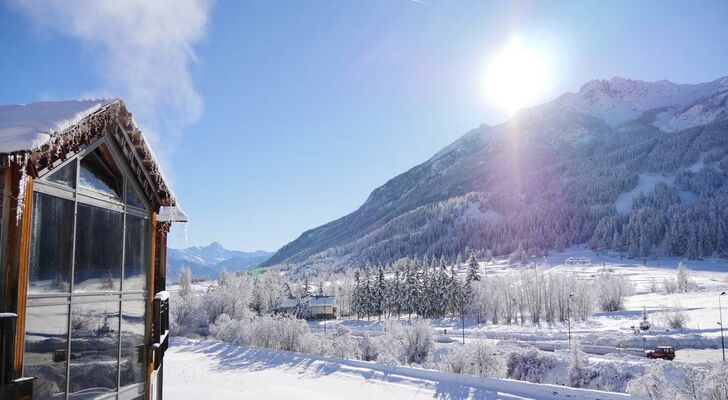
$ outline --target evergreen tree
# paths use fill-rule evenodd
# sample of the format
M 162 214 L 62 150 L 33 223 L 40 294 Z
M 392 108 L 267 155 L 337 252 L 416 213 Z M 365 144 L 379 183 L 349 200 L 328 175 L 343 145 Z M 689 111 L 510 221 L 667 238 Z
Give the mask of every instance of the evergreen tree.
M 411 319 L 411 313 L 418 311 L 417 304 L 418 306 L 419 294 L 418 269 L 420 265 L 416 256 L 415 259 L 407 262 L 405 281 L 405 298 L 404 300 L 405 308 L 408 314 L 408 319 Z
M 304 283 L 302 297 L 306 298 L 311 296 L 311 288 L 308 276 L 307 274 L 304 278 Z
M 381 263 L 378 266 L 378 270 L 376 283 L 373 289 L 374 295 L 375 311 L 377 314 L 380 321 L 385 308 L 386 303 L 386 296 L 387 292 L 386 287 L 385 274 L 384 269 Z
M 354 289 L 352 303 L 352 308 L 356 315 L 358 321 L 363 311 L 363 305 L 362 301 L 363 297 L 363 289 L 361 283 L 360 274 L 358 270 L 354 274 Z
M 371 315 L 374 310 L 374 305 L 373 286 L 371 269 L 371 265 L 368 261 L 365 268 L 363 283 L 363 293 L 362 300 L 364 311 L 367 317 L 367 320 L 370 320 Z
M 480 276 L 479 265 L 474 251 L 471 251 L 468 262 L 468 271 L 467 275 L 466 282 L 468 286 L 474 281 L 480 281 Z
M 403 302 L 403 294 L 401 280 L 402 279 L 400 269 L 395 270 L 390 286 L 390 293 L 389 297 L 390 311 L 396 310 L 397 318 L 399 319 L 401 315 L 402 306 Z

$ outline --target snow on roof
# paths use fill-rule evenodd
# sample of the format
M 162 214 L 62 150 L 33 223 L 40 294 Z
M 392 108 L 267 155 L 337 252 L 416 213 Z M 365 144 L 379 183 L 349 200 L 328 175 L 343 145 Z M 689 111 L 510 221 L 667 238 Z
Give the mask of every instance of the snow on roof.
M 0 153 L 9 153 L 34 150 L 49 142 L 53 135 L 60 133 L 107 105 L 114 101 L 114 99 L 102 99 L 100 100 L 79 100 L 52 102 L 38 102 L 25 105 L 0 105 Z
M 188 217 L 184 211 L 177 205 L 173 206 L 162 206 L 157 216 L 157 221 L 162 222 L 188 222 Z
M 312 296 L 314 297 L 304 298 L 303 301 L 305 303 L 310 307 L 319 306 L 336 306 L 336 298 L 332 296 Z M 297 299 L 290 298 L 284 299 L 281 303 L 280 308 L 284 309 L 289 308 L 294 308 L 298 303 Z
M 287 308 L 293 308 L 295 307 L 297 303 L 296 299 L 288 298 L 282 301 L 280 305 L 280 308 L 286 309 Z
M 329 296 L 325 296 L 323 297 L 314 297 L 309 299 L 308 304 L 310 306 L 336 306 L 336 301 L 335 297 Z

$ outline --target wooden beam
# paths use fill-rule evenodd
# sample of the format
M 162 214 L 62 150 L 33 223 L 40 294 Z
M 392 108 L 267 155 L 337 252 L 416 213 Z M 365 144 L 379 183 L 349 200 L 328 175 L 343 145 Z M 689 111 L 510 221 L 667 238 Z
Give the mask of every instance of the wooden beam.
M 7 205 L 9 208 L 6 257 L 4 262 L 7 273 L 5 287 L 5 299 L 6 309 L 18 315 L 15 327 L 15 337 L 12 350 L 12 373 L 15 378 L 20 377 L 22 373 L 24 350 L 24 341 L 26 314 L 29 251 L 30 241 L 33 189 L 33 179 L 28 175 L 22 201 L 23 207 L 20 220 L 16 219 L 18 204 L 19 186 L 22 176 L 21 166 L 13 164 L 9 166 L 10 194 Z
M 155 294 L 156 281 L 155 277 L 156 243 L 157 239 L 156 230 L 156 212 L 150 212 L 149 235 L 149 270 L 147 287 L 147 299 L 145 325 L 145 341 L 148 350 L 150 348 L 152 341 L 153 301 Z M 151 351 L 147 351 L 146 368 L 146 374 L 144 396 L 145 400 L 151 400 L 153 397 L 151 391 L 152 384 L 151 380 L 154 369 L 154 363 L 150 356 L 155 353 Z

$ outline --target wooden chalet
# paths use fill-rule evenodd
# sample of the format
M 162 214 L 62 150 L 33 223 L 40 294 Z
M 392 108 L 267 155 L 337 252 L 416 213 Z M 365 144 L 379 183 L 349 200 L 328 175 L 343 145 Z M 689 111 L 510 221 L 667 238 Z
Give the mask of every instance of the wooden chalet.
M 167 343 L 168 321 L 168 295 L 165 291 L 165 264 L 166 242 L 171 223 L 186 220 L 163 176 L 155 157 L 122 100 L 46 102 L 0 107 L 0 190 L 2 194 L 0 223 L 0 399 L 161 399 L 163 358 Z

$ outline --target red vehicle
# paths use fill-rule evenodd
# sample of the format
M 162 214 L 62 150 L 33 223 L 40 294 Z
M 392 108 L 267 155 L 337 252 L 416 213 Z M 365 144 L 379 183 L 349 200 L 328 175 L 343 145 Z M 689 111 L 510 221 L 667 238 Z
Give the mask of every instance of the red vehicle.
M 646 357 L 654 359 L 663 359 L 671 361 L 675 358 L 675 351 L 673 346 L 658 346 L 655 350 L 651 350 L 646 352 Z

